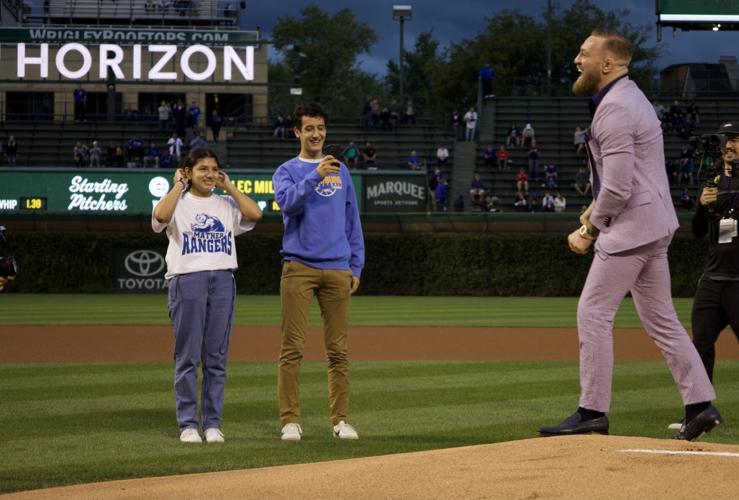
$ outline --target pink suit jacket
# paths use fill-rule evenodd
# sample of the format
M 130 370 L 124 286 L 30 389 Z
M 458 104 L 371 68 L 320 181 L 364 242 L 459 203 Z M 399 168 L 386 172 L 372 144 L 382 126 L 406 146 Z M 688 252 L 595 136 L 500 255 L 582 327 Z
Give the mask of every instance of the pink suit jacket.
M 634 82 L 625 77 L 613 85 L 598 106 L 592 121 L 588 143 L 592 161 L 591 169 L 595 202 L 590 221 L 601 232 L 595 245 L 609 255 L 633 249 L 661 239 L 675 232 L 679 225 L 672 200 L 665 165 L 663 139 L 661 125 L 651 104 Z

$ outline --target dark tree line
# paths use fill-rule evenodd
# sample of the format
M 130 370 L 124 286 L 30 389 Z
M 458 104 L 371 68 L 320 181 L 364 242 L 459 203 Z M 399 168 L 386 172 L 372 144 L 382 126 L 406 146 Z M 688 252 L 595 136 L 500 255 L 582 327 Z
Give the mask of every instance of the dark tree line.
M 497 72 L 493 90 L 500 95 L 569 95 L 571 85 L 577 76 L 573 62 L 580 45 L 595 27 L 621 31 L 634 42 L 636 50 L 631 65 L 631 76 L 645 89 L 652 89 L 657 75 L 656 61 L 662 47 L 650 42 L 652 30 L 650 25 L 634 26 L 627 22 L 628 10 L 603 11 L 588 0 L 576 0 L 568 9 L 552 12 L 551 83 L 547 80 L 547 57 L 548 25 L 546 11 L 537 17 L 514 10 L 504 10 L 487 19 L 486 27 L 474 36 L 442 48 L 431 31 L 417 35 L 414 46 L 406 49 L 403 62 L 404 97 L 412 97 L 416 111 L 420 116 L 441 117 L 454 108 L 462 109 L 476 101 L 479 68 L 489 62 Z M 281 17 L 274 30 L 272 40 L 278 58 L 269 64 L 270 94 L 270 110 L 272 114 L 289 112 L 296 99 L 288 94 L 290 85 L 303 88 L 303 99 L 318 98 L 336 116 L 357 116 L 365 99 L 369 94 L 387 103 L 399 94 L 399 67 L 395 58 L 387 62 L 387 75 L 381 78 L 363 71 L 358 62 L 359 55 L 369 54 L 378 37 L 371 27 L 359 21 L 350 10 L 344 9 L 332 16 L 322 11 L 318 5 L 312 4 L 301 11 L 299 18 Z

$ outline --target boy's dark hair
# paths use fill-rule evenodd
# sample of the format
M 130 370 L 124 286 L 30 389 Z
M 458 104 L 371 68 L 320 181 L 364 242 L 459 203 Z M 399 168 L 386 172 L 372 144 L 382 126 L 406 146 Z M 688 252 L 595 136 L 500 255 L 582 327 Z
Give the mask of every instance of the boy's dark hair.
M 293 113 L 294 119 L 294 126 L 301 130 L 302 126 L 302 116 L 316 117 L 320 117 L 324 119 L 324 123 L 328 125 L 328 114 L 320 103 L 313 101 L 309 102 L 301 103 L 296 106 Z
M 180 167 L 183 169 L 192 168 L 202 159 L 209 158 L 213 158 L 216 162 L 220 169 L 220 163 L 217 156 L 214 152 L 209 149 L 202 147 L 191 149 L 188 155 L 181 160 Z

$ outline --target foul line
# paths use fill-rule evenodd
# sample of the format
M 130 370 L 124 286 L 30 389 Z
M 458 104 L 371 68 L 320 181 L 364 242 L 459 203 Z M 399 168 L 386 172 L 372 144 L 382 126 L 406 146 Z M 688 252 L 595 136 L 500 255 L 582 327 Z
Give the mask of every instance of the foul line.
M 672 455 L 692 455 L 711 456 L 726 457 L 739 458 L 739 453 L 735 452 L 732 452 L 688 451 L 661 450 L 657 449 L 619 449 L 618 452 L 637 453 Z

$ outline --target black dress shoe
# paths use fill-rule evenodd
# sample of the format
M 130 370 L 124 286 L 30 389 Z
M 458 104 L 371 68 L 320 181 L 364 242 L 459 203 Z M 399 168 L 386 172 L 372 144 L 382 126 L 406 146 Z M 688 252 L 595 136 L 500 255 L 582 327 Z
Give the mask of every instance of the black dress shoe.
M 698 438 L 705 433 L 709 432 L 723 422 L 721 415 L 713 405 L 709 405 L 709 407 L 704 410 L 689 422 L 685 423 L 680 431 L 675 437 L 675 439 L 692 441 Z
M 608 419 L 606 415 L 598 418 L 583 421 L 580 413 L 576 412 L 557 425 L 546 427 L 542 427 L 538 429 L 539 434 L 547 436 L 562 435 L 587 434 L 591 433 L 604 434 L 608 435 L 609 425 Z

